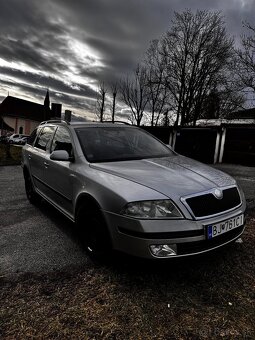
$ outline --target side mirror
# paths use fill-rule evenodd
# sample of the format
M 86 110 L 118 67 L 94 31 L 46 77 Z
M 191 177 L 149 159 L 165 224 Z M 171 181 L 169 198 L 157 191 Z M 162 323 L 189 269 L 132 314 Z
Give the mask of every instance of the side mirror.
M 56 150 L 51 153 L 50 158 L 51 160 L 60 161 L 70 161 L 70 158 L 68 152 L 65 150 Z

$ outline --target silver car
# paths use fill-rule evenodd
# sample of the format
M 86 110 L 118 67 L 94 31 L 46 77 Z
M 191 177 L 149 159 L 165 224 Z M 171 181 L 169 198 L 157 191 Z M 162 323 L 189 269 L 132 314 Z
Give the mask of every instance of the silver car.
M 34 131 L 23 149 L 23 158 L 22 162 L 27 196 L 32 204 L 43 198 L 59 210 L 80 228 L 86 249 L 91 257 L 102 258 L 117 250 L 128 254 L 145 258 L 159 259 L 181 257 L 204 253 L 225 245 L 239 238 L 244 229 L 246 202 L 242 191 L 233 178 L 222 172 L 176 153 L 167 146 L 143 130 L 136 127 L 121 124 L 99 123 L 69 123 L 61 121 L 49 121 L 43 123 Z

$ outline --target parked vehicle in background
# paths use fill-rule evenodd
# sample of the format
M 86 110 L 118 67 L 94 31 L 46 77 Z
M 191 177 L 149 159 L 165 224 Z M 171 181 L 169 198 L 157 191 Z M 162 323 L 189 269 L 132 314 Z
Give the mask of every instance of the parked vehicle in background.
M 19 134 L 11 134 L 13 135 L 9 136 L 8 143 L 10 144 L 14 144 L 15 143 L 15 139 L 16 140 L 21 137 L 20 136 Z
M 243 192 L 232 177 L 220 171 L 176 153 L 150 134 L 136 127 L 118 124 L 102 123 L 69 123 L 61 121 L 49 121 L 41 124 L 31 135 L 22 152 L 22 163 L 27 196 L 31 203 L 37 203 L 41 196 L 79 226 L 82 232 L 86 249 L 90 257 L 103 258 L 113 250 L 117 250 L 133 255 L 146 258 L 157 259 L 181 257 L 204 253 L 225 245 L 236 240 L 244 231 L 246 203 Z
M 20 134 L 12 134 L 9 138 L 8 142 L 10 143 L 8 144 L 25 144 L 24 140 L 23 139 L 24 137 L 28 138 L 29 137 L 28 135 Z
M 29 137 L 30 136 L 24 136 L 20 138 L 16 141 L 16 144 L 23 145 L 25 145 Z

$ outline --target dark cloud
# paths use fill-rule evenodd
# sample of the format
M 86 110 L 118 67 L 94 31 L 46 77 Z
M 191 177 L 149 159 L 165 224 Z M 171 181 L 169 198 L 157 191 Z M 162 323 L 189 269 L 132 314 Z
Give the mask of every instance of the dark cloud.
M 75 112 L 77 111 L 87 113 L 92 118 L 94 117 L 95 103 L 94 99 L 96 98 L 97 94 L 96 92 L 85 86 L 81 86 L 80 89 L 72 89 L 67 85 L 60 81 L 52 78 L 37 77 L 33 74 L 30 74 L 15 70 L 4 70 L 0 68 L 1 73 L 11 76 L 14 80 L 2 79 L 1 83 L 8 88 L 10 95 L 14 94 L 11 92 L 18 92 L 22 93 L 26 100 L 31 100 L 31 92 L 35 102 L 42 103 L 46 93 L 47 87 L 50 87 L 50 102 L 61 103 L 64 109 L 69 109 Z
M 63 93 L 68 93 L 69 95 L 73 95 L 87 97 L 95 99 L 97 95 L 96 91 L 85 85 L 74 86 L 77 84 L 68 84 L 58 79 L 48 76 L 39 75 L 34 73 L 24 72 L 20 70 L 5 68 L 0 66 L 0 72 L 2 75 L 6 75 L 12 78 L 17 79 L 17 83 L 29 84 L 33 84 L 39 87 L 48 88 L 56 93 L 58 92 Z
M 237 39 L 242 29 L 242 21 L 255 22 L 255 0 L 217 0 L 209 2 L 202 0 L 134 0 L 125 1 L 115 0 L 73 0 L 46 0 L 42 1 L 34 0 L 0 0 L 0 67 L 2 58 L 7 63 L 13 63 L 14 67 L 6 65 L 0 69 L 0 73 L 4 76 L 0 84 L 0 97 L 10 88 L 14 88 L 22 96 L 43 100 L 45 88 L 50 88 L 54 100 L 60 100 L 75 111 L 93 112 L 95 104 L 95 91 L 97 83 L 101 81 L 108 83 L 114 82 L 125 75 L 133 71 L 149 45 L 149 41 L 160 36 L 169 28 L 174 11 L 179 12 L 189 8 L 195 11 L 199 9 L 220 10 L 225 17 L 228 32 L 235 35 Z

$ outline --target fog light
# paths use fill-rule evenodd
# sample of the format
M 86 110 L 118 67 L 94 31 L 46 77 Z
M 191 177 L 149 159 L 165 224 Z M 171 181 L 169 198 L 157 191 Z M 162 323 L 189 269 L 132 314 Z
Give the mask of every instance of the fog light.
M 150 249 L 152 254 L 157 257 L 171 257 L 177 255 L 177 245 L 175 244 L 167 244 L 159 245 L 161 244 L 158 244 L 154 245 L 150 245 Z

